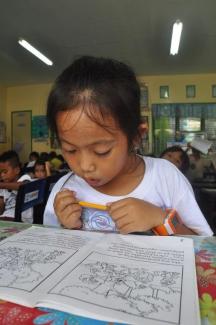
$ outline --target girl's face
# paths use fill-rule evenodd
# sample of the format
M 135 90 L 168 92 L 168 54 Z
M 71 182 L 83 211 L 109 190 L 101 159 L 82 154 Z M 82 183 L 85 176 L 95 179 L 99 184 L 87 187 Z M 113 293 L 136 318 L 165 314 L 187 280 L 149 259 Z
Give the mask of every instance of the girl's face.
M 181 169 L 182 163 L 182 153 L 179 151 L 175 151 L 177 152 L 168 152 L 164 154 L 162 158 L 167 160 L 171 162 L 179 169 Z
M 36 165 L 34 169 L 34 174 L 35 178 L 42 179 L 42 178 L 46 178 L 47 174 L 46 176 L 46 170 L 44 165 Z
M 109 131 L 105 128 L 97 124 L 93 121 L 79 108 L 69 111 L 59 112 L 57 116 L 57 123 L 58 135 L 61 145 L 63 155 L 71 170 L 86 181 L 91 186 L 103 190 L 116 186 L 131 165 L 131 159 L 128 153 L 128 143 L 126 135 L 117 127 L 115 122 L 112 117 L 105 118 L 103 122 L 108 127 Z

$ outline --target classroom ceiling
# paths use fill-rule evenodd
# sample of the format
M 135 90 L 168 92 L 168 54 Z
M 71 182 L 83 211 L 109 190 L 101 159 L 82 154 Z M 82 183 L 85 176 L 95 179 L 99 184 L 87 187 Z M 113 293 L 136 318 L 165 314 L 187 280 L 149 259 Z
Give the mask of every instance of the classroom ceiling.
M 90 55 L 112 57 L 129 63 L 135 70 L 138 75 L 182 74 L 195 73 L 216 73 L 216 0 L 6 0 L 0 0 L 0 85 L 10 86 L 17 85 L 52 82 L 61 71 L 78 55 Z M 183 34 L 180 46 L 180 50 L 178 56 L 170 56 L 169 51 L 172 25 L 179 18 L 183 23 Z M 17 42 L 19 38 L 24 38 L 40 50 L 54 62 L 54 66 L 48 66 L 41 62 L 20 46 Z

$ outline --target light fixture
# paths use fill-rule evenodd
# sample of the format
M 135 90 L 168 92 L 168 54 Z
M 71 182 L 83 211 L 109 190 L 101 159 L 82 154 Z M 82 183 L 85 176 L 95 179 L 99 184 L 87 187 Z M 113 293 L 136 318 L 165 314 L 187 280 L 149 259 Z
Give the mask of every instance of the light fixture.
M 24 39 L 20 39 L 19 38 L 18 43 L 34 55 L 46 64 L 49 65 L 53 65 L 53 62 L 50 60 L 39 51 L 30 44 L 25 40 Z
M 180 42 L 181 34 L 183 26 L 182 22 L 179 20 L 178 20 L 173 24 L 172 37 L 171 42 L 170 53 L 171 55 L 175 55 L 179 53 L 178 52 Z

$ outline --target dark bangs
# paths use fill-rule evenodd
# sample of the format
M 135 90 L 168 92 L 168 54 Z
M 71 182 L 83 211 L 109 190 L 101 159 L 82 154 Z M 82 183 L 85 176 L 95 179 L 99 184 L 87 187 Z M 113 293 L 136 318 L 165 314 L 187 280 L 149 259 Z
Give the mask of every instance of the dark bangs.
M 95 122 L 104 127 L 110 127 L 103 122 L 107 116 L 112 116 L 115 121 L 117 126 L 124 132 L 128 139 L 128 143 L 131 144 L 134 138 L 138 133 L 138 127 L 140 123 L 140 89 L 138 83 L 132 70 L 126 65 L 117 61 L 108 59 L 87 57 L 83 57 L 76 61 L 61 74 L 56 81 L 53 88 L 50 93 L 47 106 L 47 120 L 51 131 L 57 135 L 56 117 L 58 112 L 62 111 L 71 110 L 78 107 L 82 107 L 83 111 Z

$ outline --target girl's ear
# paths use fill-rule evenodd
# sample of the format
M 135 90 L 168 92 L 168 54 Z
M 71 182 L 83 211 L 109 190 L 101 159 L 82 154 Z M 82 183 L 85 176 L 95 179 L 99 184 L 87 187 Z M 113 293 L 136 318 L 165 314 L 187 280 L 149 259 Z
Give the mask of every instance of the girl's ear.
M 141 123 L 138 127 L 138 134 L 135 138 L 133 142 L 134 148 L 139 148 L 143 138 L 144 138 L 145 134 L 148 133 L 148 127 L 147 123 Z
M 139 128 L 138 126 L 138 131 L 141 138 L 143 138 L 146 133 L 147 135 L 148 131 L 148 124 L 146 123 L 140 123 Z

